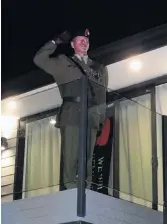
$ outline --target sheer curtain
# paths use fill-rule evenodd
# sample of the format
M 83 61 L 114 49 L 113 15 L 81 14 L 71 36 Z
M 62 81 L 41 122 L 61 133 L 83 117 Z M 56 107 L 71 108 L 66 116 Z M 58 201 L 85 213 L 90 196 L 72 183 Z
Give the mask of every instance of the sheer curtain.
M 60 142 L 61 142 L 59 130 L 55 128 L 53 124 L 50 123 L 51 120 L 55 119 L 55 117 L 50 117 L 44 119 L 35 121 L 27 124 L 26 127 L 26 145 L 24 165 L 24 181 L 23 186 L 24 192 L 23 196 L 28 197 L 46 194 L 59 190 L 60 165 Z
M 120 188 L 120 198 L 127 200 L 150 207 L 152 206 L 152 165 L 151 161 L 152 157 L 152 152 L 151 129 L 151 112 L 150 110 L 151 106 L 150 93 L 130 100 L 125 100 L 120 102 L 119 109 L 119 154 L 120 162 L 119 166 Z
M 156 89 L 156 105 L 157 117 L 156 115 L 157 123 L 157 148 L 158 166 L 158 201 L 159 205 L 158 207 L 160 211 L 163 211 L 163 181 L 162 156 L 162 115 L 166 115 L 167 117 L 167 83 L 165 83 L 165 84 L 157 86 Z
M 167 115 L 167 83 L 165 83 L 165 84 L 157 86 L 156 89 L 156 97 L 157 113 L 158 113 L 162 115 Z

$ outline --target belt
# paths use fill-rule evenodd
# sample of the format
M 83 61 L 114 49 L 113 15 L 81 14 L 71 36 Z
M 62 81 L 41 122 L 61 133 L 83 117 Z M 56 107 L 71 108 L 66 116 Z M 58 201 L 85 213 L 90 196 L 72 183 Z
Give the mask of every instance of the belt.
M 81 101 L 81 97 L 77 96 L 78 97 L 64 97 L 63 99 L 63 103 L 67 102 L 80 103 Z M 97 103 L 95 99 L 93 97 L 92 99 L 88 100 L 88 106 L 89 108 L 93 106 L 97 105 Z
M 80 103 L 81 101 L 81 97 L 77 96 L 78 97 L 65 97 L 63 98 L 63 102 L 69 102 Z

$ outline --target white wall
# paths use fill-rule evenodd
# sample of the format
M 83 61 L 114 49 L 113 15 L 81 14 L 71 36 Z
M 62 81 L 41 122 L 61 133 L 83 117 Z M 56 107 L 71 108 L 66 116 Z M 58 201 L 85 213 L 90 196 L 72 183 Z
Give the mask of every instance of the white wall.
M 45 223 L 54 224 L 65 223 L 67 222 L 81 220 L 95 224 L 126 224 L 124 223 L 133 224 L 163 224 L 163 214 L 159 212 L 137 205 L 118 199 L 113 198 L 93 191 L 87 190 L 86 195 L 86 218 L 81 218 L 77 217 L 77 189 L 72 190 L 58 192 L 54 194 L 50 195 L 31 198 L 26 199 L 17 201 L 10 203 L 2 204 L 2 223 L 5 224 L 47 224 Z
M 15 201 L 11 203 L 6 203 L 2 204 L 2 223 L 5 224 L 31 224 L 46 224 L 46 223 L 50 224 L 55 223 L 53 224 L 65 223 L 69 221 L 72 221 L 77 220 L 76 209 L 77 199 L 77 195 L 75 190 L 71 190 L 67 191 L 57 192 L 56 194 L 52 194 L 44 196 L 29 198 L 24 199 Z
M 36 114 L 37 113 L 49 110 L 57 107 L 61 104 L 62 100 L 57 86 L 56 84 L 52 84 L 26 93 L 17 96 L 12 98 L 13 97 L 3 100 L 1 105 L 2 111 L 1 110 L 2 115 L 14 115 L 19 117 L 20 118 Z M 15 100 L 16 106 L 17 107 L 13 110 L 10 109 L 10 102 L 11 102 Z
M 109 87 L 111 90 L 115 90 L 129 86 L 159 77 L 164 75 L 167 74 L 167 46 L 160 48 L 138 55 L 132 55 L 132 57 L 125 60 L 120 61 L 116 63 L 108 65 L 109 79 Z M 139 62 L 142 68 L 137 71 L 136 71 L 130 67 L 132 62 Z
M 13 185 L 14 181 L 15 163 L 16 148 L 17 140 L 17 123 L 15 123 L 12 128 L 12 132 L 10 137 L 8 140 L 8 149 L 1 152 L 1 197 L 2 202 L 11 201 L 13 200 Z M 1 133 L 1 136 L 3 136 L 3 133 Z

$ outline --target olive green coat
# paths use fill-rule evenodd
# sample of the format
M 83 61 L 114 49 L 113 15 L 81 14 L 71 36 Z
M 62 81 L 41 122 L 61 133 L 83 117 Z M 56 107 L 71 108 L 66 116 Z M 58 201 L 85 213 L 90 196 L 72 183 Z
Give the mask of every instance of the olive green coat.
M 39 67 L 49 74 L 52 75 L 59 88 L 60 92 L 62 98 L 66 97 L 77 96 L 81 96 L 81 89 L 83 73 L 70 57 L 62 54 L 54 58 L 49 56 L 57 49 L 57 45 L 50 41 L 49 41 L 37 52 L 34 58 L 34 63 Z M 99 124 L 104 122 L 106 113 L 106 94 L 108 82 L 108 75 L 106 67 L 88 58 L 87 65 L 81 61 L 75 56 L 73 56 L 73 59 L 82 66 L 89 78 L 89 82 L 93 88 L 94 94 L 98 105 L 90 107 L 88 113 L 89 123 L 90 127 L 97 129 L 99 128 Z M 62 126 L 75 125 L 79 124 L 80 104 L 71 102 L 67 102 L 62 105 L 62 109 L 60 122 Z M 88 87 L 88 99 L 90 100 L 92 97 L 92 93 Z M 99 74 L 99 78 L 97 78 L 93 75 L 97 72 Z

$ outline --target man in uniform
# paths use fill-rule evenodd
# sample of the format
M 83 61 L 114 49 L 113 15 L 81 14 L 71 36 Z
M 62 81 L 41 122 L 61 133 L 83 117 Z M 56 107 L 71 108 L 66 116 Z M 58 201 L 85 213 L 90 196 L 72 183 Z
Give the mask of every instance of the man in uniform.
M 74 54 L 71 58 L 63 54 L 54 57 L 50 57 L 60 44 L 64 44 L 70 41 L 66 31 L 58 37 L 46 43 L 36 54 L 34 58 L 34 63 L 46 72 L 52 75 L 58 85 L 63 102 L 61 108 L 59 116 L 60 121 L 61 141 L 61 147 L 63 158 L 63 163 L 62 167 L 63 171 L 63 186 L 67 189 L 76 187 L 77 167 L 77 158 L 79 147 L 79 136 L 80 102 L 82 79 L 83 75 L 87 75 L 89 79 L 88 94 L 88 129 L 87 158 L 87 174 L 88 188 L 90 188 L 92 177 L 92 158 L 97 134 L 102 126 L 106 116 L 106 94 L 108 82 L 108 75 L 106 67 L 90 59 L 87 54 L 89 47 L 89 30 L 81 31 L 74 34 L 70 40 L 71 46 L 74 50 Z

